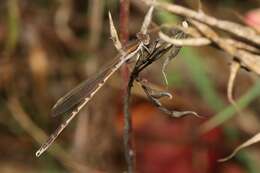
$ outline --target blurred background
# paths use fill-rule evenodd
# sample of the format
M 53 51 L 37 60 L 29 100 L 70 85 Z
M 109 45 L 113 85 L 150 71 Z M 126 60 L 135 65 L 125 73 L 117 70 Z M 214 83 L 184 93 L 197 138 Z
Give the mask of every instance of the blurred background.
M 58 173 L 65 172 L 122 172 L 126 170 L 122 138 L 123 126 L 123 116 L 122 112 L 125 82 L 122 78 L 122 71 L 117 72 L 80 113 L 59 137 L 51 148 L 39 158 L 35 157 L 35 152 L 66 116 L 50 117 L 51 108 L 59 98 L 83 80 L 96 73 L 117 54 L 109 34 L 108 11 L 111 11 L 116 27 L 120 29 L 120 0 L 22 0 L 0 0 L 0 7 L 0 172 L 5 173 L 27 172 L 25 173 L 44 172 Z M 136 153 L 137 171 L 144 173 L 164 173 L 169 172 L 184 173 L 257 173 L 260 169 L 260 151 L 259 144 L 248 148 L 238 153 L 235 158 L 223 163 L 218 163 L 217 159 L 224 157 L 231 153 L 233 149 L 260 130 L 259 122 L 260 108 L 260 84 L 256 82 L 255 75 L 244 70 L 240 71 L 235 83 L 234 96 L 242 110 L 243 114 L 237 114 L 235 110 L 227 100 L 226 91 L 229 74 L 229 63 L 230 57 L 222 52 L 209 47 L 201 47 L 197 48 L 185 47 L 167 68 L 167 75 L 170 86 L 165 85 L 161 71 L 163 60 L 155 63 L 142 73 L 143 77 L 156 85 L 169 90 L 173 95 L 173 100 L 162 100 L 167 108 L 182 111 L 191 110 L 206 118 L 200 119 L 190 116 L 179 119 L 173 119 L 162 113 L 149 102 L 138 85 L 134 86 L 132 98 L 131 113 L 133 117 L 134 137 L 134 146 Z M 204 13 L 220 18 L 246 24 L 260 29 L 260 0 L 202 0 Z M 148 7 L 138 0 L 131 0 L 129 15 L 129 39 L 133 38 L 140 29 L 143 18 Z M 181 20 L 178 16 L 162 11 L 156 10 L 153 19 L 156 24 L 179 24 Z M 190 0 L 172 0 L 171 2 L 196 10 L 199 2 Z

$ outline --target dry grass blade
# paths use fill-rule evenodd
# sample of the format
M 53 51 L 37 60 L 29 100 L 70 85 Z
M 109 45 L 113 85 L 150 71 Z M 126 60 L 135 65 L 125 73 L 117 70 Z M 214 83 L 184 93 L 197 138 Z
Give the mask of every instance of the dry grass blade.
M 215 43 L 222 49 L 233 57 L 237 58 L 241 63 L 241 65 L 252 71 L 257 74 L 260 75 L 260 56 L 249 52 L 244 50 L 238 49 L 232 44 L 230 44 L 224 39 L 220 37 L 219 36 L 215 31 L 208 26 L 204 24 L 194 20 L 190 20 L 191 23 L 204 35 L 210 39 Z
M 224 158 L 218 160 L 219 162 L 223 162 L 229 160 L 233 157 L 242 149 L 249 146 L 254 144 L 260 141 L 260 133 L 257 134 L 245 142 L 239 146 L 228 156 Z
M 147 33 L 148 27 L 150 24 L 152 19 L 153 9 L 154 11 L 154 6 L 152 5 L 149 9 L 149 10 L 146 14 L 144 20 L 142 24 L 142 26 L 140 30 L 140 33 L 145 34 Z M 154 3 L 156 0 L 153 0 Z
M 191 38 L 183 39 L 175 39 L 165 34 L 161 31 L 159 33 L 159 37 L 163 40 L 170 43 L 181 46 L 203 46 L 208 45 L 212 43 L 212 40 L 206 37 L 203 37 L 199 31 L 195 28 L 191 26 L 190 26 L 187 28 L 179 26 L 173 26 L 181 30 L 188 35 L 192 36 Z M 223 40 L 232 46 L 237 48 L 238 49 L 246 50 L 247 51 L 258 54 L 260 53 L 260 49 L 259 49 L 244 42 L 230 38 L 222 38 Z M 171 26 L 167 26 L 163 25 L 162 27 L 173 27 Z
M 250 41 L 259 46 L 260 42 L 260 36 L 256 33 L 257 32 L 253 29 L 234 22 L 223 20 L 218 19 L 201 12 L 197 12 L 193 10 L 177 5 L 165 2 L 154 2 L 151 0 L 141 0 L 150 5 L 154 5 L 155 6 L 171 12 L 175 14 L 193 19 L 205 23 L 209 25 L 220 29 L 228 32 L 245 39 Z
M 228 84 L 227 91 L 227 95 L 229 102 L 235 106 L 237 108 L 238 108 L 234 100 L 232 95 L 234 86 L 234 82 L 238 72 L 241 66 L 240 63 L 234 60 L 233 60 L 230 65 L 230 74 Z
M 255 47 L 240 41 L 234 39 L 228 38 L 226 38 L 225 41 L 229 44 L 239 49 L 246 50 L 250 52 L 259 54 L 260 52 L 260 50 L 259 49 Z
M 246 67 L 257 74 L 260 75 L 260 56 L 255 54 L 253 54 L 244 50 L 237 50 L 234 55 L 237 57 L 241 57 L 240 58 L 242 64 L 240 65 L 245 65 L 245 67 Z
M 109 18 L 110 32 L 111 38 L 117 50 L 122 54 L 123 54 L 123 52 L 122 45 L 120 41 L 116 30 L 114 24 L 110 11 L 109 12 Z
M 159 35 L 159 37 L 166 42 L 168 42 L 168 43 L 180 46 L 203 46 L 208 45 L 212 42 L 210 40 L 204 37 L 198 38 L 192 38 L 178 39 L 170 37 L 162 32 L 160 30 Z

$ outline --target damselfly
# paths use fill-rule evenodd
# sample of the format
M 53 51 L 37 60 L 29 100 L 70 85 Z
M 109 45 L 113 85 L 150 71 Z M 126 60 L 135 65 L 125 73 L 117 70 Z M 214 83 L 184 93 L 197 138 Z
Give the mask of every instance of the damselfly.
M 139 34 L 137 34 L 137 39 L 129 44 L 125 47 L 120 50 L 120 54 L 115 58 L 110 65 L 102 70 L 98 75 L 86 80 L 73 89 L 64 96 L 60 98 L 54 106 L 51 113 L 55 116 L 65 113 L 69 112 L 69 116 L 56 130 L 49 138 L 40 148 L 36 153 L 37 158 L 45 151 L 49 148 L 49 147 L 63 130 L 71 121 L 78 113 L 98 91 L 110 77 L 113 73 L 119 69 L 125 62 L 139 55 L 139 53 L 143 48 L 147 49 L 146 45 L 147 46 L 150 42 L 148 33 L 146 34 L 148 26 L 151 20 L 152 10 L 153 12 L 153 7 L 151 7 L 145 17 L 141 30 Z

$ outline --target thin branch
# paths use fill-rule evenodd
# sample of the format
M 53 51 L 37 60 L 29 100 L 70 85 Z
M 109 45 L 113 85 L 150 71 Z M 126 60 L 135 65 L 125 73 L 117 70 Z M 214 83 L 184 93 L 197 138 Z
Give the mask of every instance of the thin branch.
M 141 71 L 146 67 L 154 61 L 152 61 L 148 62 L 147 60 L 151 59 L 151 56 L 154 59 L 161 57 L 161 55 L 159 55 L 163 52 L 158 51 L 154 51 L 151 55 L 147 55 L 143 60 L 142 62 L 141 58 L 139 58 L 135 65 L 134 69 L 133 70 L 130 75 L 126 91 L 126 94 L 124 98 L 124 126 L 125 124 L 124 131 L 124 137 L 125 155 L 126 159 L 128 168 L 128 173 L 133 173 L 135 170 L 135 155 L 133 147 L 133 139 L 132 122 L 132 118 L 129 109 L 131 93 L 131 90 L 134 82 L 138 76 Z
M 245 39 L 255 44 L 256 45 L 260 45 L 260 37 L 256 32 L 255 30 L 249 27 L 233 22 L 225 20 L 221 20 L 201 12 L 197 12 L 193 10 L 177 5 L 165 2 L 153 2 L 153 0 L 141 0 L 143 1 L 149 5 L 154 5 L 159 8 L 169 11 L 175 14 L 193 19 L 205 23 L 209 25 L 225 31 Z
M 193 36 L 185 39 L 179 39 L 173 38 L 167 35 L 161 31 L 159 33 L 159 37 L 163 40 L 169 43 L 180 46 L 204 46 L 209 45 L 213 43 L 211 39 L 202 35 L 197 29 L 191 26 L 190 26 L 187 28 L 182 27 L 178 26 L 173 26 L 181 30 L 188 35 Z M 232 38 L 228 38 L 222 37 L 223 40 L 229 44 L 234 47 L 254 53 L 258 54 L 260 53 L 260 49 L 257 48 L 253 46 L 238 40 Z M 165 27 L 165 25 L 160 26 L 163 27 Z M 167 28 L 169 27 L 171 26 L 167 26 Z
M 119 26 L 120 39 L 123 44 L 123 45 L 127 43 L 129 35 L 128 27 L 129 23 L 129 10 L 130 4 L 129 0 L 120 0 L 120 7 Z
M 172 38 L 162 32 L 159 32 L 159 37 L 163 40 L 169 43 L 180 46 L 203 46 L 208 45 L 212 42 L 210 40 L 204 37 L 196 38 L 190 38 L 180 39 Z
M 230 44 L 220 37 L 219 36 L 213 29 L 206 25 L 200 22 L 194 20 L 190 20 L 191 23 L 204 35 L 210 39 L 215 43 L 222 49 L 233 57 L 237 58 L 241 63 L 241 65 L 252 71 L 257 74 L 260 75 L 260 56 L 249 52 L 244 50 L 238 49 L 231 44 Z

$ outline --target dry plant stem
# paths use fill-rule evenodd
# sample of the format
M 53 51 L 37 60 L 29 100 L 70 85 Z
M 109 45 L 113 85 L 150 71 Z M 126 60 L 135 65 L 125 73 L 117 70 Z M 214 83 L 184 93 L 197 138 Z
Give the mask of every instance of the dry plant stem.
M 132 118 L 129 112 L 129 108 L 126 108 L 130 101 L 130 97 L 131 87 L 129 89 L 129 81 L 127 86 L 127 82 L 129 78 L 129 70 L 126 64 L 122 66 L 122 69 L 121 74 L 123 79 L 124 93 L 124 134 L 123 138 L 124 144 L 124 150 L 127 167 L 128 173 L 133 173 L 135 169 L 133 144 L 132 129 Z M 128 40 L 128 34 L 129 14 L 129 10 L 130 4 L 129 0 L 120 0 L 120 17 L 119 21 L 120 21 L 119 27 L 120 39 L 122 44 L 125 45 L 125 44 Z
M 103 12 L 104 10 L 103 5 L 104 1 L 102 0 L 90 0 L 89 3 L 89 9 L 90 15 L 89 13 L 90 19 L 89 18 L 90 24 L 90 26 L 89 43 L 88 43 L 91 49 L 91 50 L 95 51 L 98 47 L 99 44 L 102 31 L 103 19 L 102 21 L 103 16 Z
M 159 37 L 163 40 L 169 43 L 180 46 L 203 46 L 208 45 L 212 42 L 209 39 L 201 37 L 202 38 L 190 38 L 180 39 L 172 38 L 168 36 L 162 32 L 159 32 Z
M 131 127 L 132 121 L 131 116 L 129 110 L 131 91 L 133 84 L 135 80 L 141 84 L 143 80 L 139 78 L 139 74 L 142 73 L 140 72 L 156 61 L 163 55 L 173 48 L 173 46 L 168 44 L 164 44 L 159 47 L 160 48 L 156 48 L 151 52 L 153 53 L 149 54 L 141 60 L 142 57 L 138 59 L 132 72 L 131 73 L 130 78 L 128 84 L 127 91 L 124 102 L 125 127 L 124 140 L 127 164 L 128 164 L 128 172 L 131 173 L 135 171 L 135 156 L 133 148 L 133 136 L 132 125 Z M 170 114 L 174 117 L 178 118 L 188 114 L 192 114 L 196 116 L 198 116 L 195 112 L 189 111 L 180 112 L 174 111 L 170 111 L 162 106 L 158 100 L 156 99 L 158 95 L 158 99 L 164 96 L 168 96 L 170 98 L 172 97 L 169 93 L 165 92 L 160 92 L 153 93 L 155 92 L 150 92 L 146 95 L 153 97 L 152 104 L 155 100 L 159 102 L 159 104 L 155 104 L 162 112 Z
M 192 37 L 193 38 L 180 39 L 176 39 L 169 36 L 160 31 L 159 33 L 159 37 L 163 40 L 169 43 L 180 46 L 202 46 L 209 45 L 213 43 L 211 39 L 206 37 L 202 36 L 197 29 L 190 26 L 189 28 L 178 27 L 178 29 L 182 30 L 184 32 L 188 35 L 191 35 Z M 241 41 L 230 38 L 221 38 L 224 40 L 229 44 L 236 48 L 246 50 L 250 52 L 259 54 L 260 53 L 260 49 L 257 48 Z
M 120 0 L 120 8 L 119 31 L 120 39 L 122 44 L 125 45 L 127 43 L 128 39 L 128 33 L 129 15 L 129 7 L 130 5 L 129 0 Z M 123 80 L 124 85 L 122 86 L 125 86 L 124 89 L 126 88 L 129 75 L 129 71 L 127 67 L 127 65 L 123 65 L 122 68 L 121 73 Z M 124 92 L 126 92 L 125 90 Z
M 139 57 L 138 61 L 136 63 L 134 68 L 130 75 L 126 91 L 126 94 L 124 100 L 124 126 L 125 124 L 124 131 L 124 140 L 125 152 L 126 162 L 127 160 L 128 173 L 133 173 L 135 170 L 135 155 L 133 147 L 133 137 L 132 118 L 129 110 L 130 102 L 131 91 L 134 81 L 137 79 L 140 72 L 153 62 L 157 60 L 158 60 L 161 55 L 161 53 L 162 52 L 158 51 L 158 56 L 152 56 L 157 54 L 156 53 L 154 50 L 154 53 L 151 54 L 152 60 L 150 57 L 150 62 L 148 57 L 145 57 L 145 61 L 141 61 Z
M 124 98 L 124 138 L 125 154 L 126 162 L 127 160 L 128 173 L 133 173 L 135 170 L 135 155 L 133 147 L 133 142 L 134 144 L 133 137 L 132 118 L 129 110 L 130 102 L 131 90 L 134 82 L 138 77 L 139 73 L 146 67 L 152 63 L 152 61 L 150 62 L 143 62 L 143 65 L 142 63 L 138 66 L 139 61 L 140 63 L 140 58 L 139 58 L 135 65 L 134 69 L 133 70 L 130 75 L 126 91 L 126 94 Z
M 260 49 L 257 48 L 248 44 L 234 39 L 228 38 L 223 38 L 227 43 L 239 49 L 241 49 L 254 53 L 260 54 Z
M 126 95 L 124 101 L 124 139 L 125 155 L 127 163 L 128 171 L 128 173 L 133 173 L 135 170 L 134 151 L 133 146 L 132 124 L 132 118 L 129 111 L 130 98 L 131 90 L 134 81 L 133 74 L 131 74 L 130 79 L 129 79 L 125 93 Z M 147 33 L 148 27 L 150 24 L 152 19 L 152 15 L 154 7 L 152 6 L 151 6 L 146 14 L 140 30 L 140 33 L 145 34 Z M 128 81 L 128 77 L 129 75 L 125 73 L 124 79 L 127 79 Z M 136 64 L 138 63 L 140 59 L 138 57 L 138 62 L 137 60 Z
M 215 43 L 223 50 L 229 54 L 233 57 L 237 58 L 240 62 L 243 67 L 245 67 L 250 70 L 259 75 L 260 75 L 260 56 L 249 52 L 244 50 L 238 49 L 231 44 L 230 44 L 220 37 L 218 35 L 215 31 L 208 26 L 200 22 L 194 20 L 190 20 L 191 23 L 204 35 L 210 39 Z
M 133 137 L 132 118 L 130 113 L 129 111 L 130 99 L 131 93 L 131 89 L 133 85 L 134 79 L 131 74 L 127 87 L 126 92 L 126 94 L 124 98 L 124 146 L 126 162 L 127 162 L 128 173 L 133 173 L 135 170 L 135 155 L 133 147 L 133 142 L 134 144 Z
M 241 66 L 240 67 L 240 63 L 235 60 L 233 60 L 230 65 L 230 74 L 228 84 L 227 91 L 227 95 L 229 102 L 235 106 L 237 108 L 238 108 L 236 104 L 234 99 L 233 98 L 233 91 L 235 79 L 239 70 Z
M 128 32 L 129 16 L 129 9 L 130 5 L 129 0 L 120 0 L 120 14 L 119 18 L 120 16 L 119 22 L 120 20 L 119 27 L 120 39 L 123 44 L 123 45 L 127 43 L 129 34 Z
M 230 159 L 236 155 L 240 150 L 244 148 L 254 144 L 260 141 L 260 133 L 257 133 L 257 134 L 245 142 L 243 143 L 239 146 L 228 156 L 224 158 L 217 160 L 220 162 L 224 162 Z
M 209 25 L 223 30 L 228 32 L 245 39 L 259 46 L 260 42 L 260 37 L 256 32 L 255 30 L 249 27 L 244 26 L 237 23 L 232 22 L 224 20 L 220 20 L 206 14 L 202 12 L 197 12 L 193 10 L 177 5 L 169 3 L 163 2 L 154 2 L 151 0 L 141 0 L 150 5 L 155 5 L 155 6 L 166 10 L 178 15 L 194 19 L 201 22 L 205 23 Z

